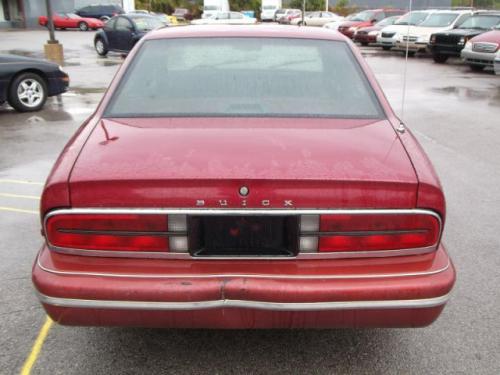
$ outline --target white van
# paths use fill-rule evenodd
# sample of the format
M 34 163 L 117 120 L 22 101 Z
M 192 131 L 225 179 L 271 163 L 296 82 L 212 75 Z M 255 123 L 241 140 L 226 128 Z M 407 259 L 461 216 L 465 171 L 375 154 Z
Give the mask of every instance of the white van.
M 203 9 L 202 18 L 209 18 L 220 12 L 229 12 L 230 9 L 228 0 L 204 0 L 203 5 Z
M 261 11 L 261 16 L 260 14 L 261 21 L 275 21 L 275 14 L 277 10 L 282 8 L 282 0 L 262 0 Z

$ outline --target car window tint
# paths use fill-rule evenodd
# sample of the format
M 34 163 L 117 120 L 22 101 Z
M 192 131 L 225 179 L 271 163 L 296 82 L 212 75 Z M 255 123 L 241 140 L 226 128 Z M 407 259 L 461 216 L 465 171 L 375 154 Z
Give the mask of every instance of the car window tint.
M 118 17 L 115 25 L 116 30 L 129 30 L 130 27 L 132 27 L 132 25 L 129 21 L 129 20 L 123 17 Z
M 500 16 L 481 15 L 477 15 L 467 19 L 467 20 L 460 24 L 460 28 L 467 28 L 488 29 L 493 28 L 500 23 Z
M 458 15 L 459 14 L 453 13 L 434 13 L 429 16 L 426 20 L 419 25 L 419 26 L 424 27 L 447 27 L 453 24 L 453 22 L 457 19 Z
M 162 26 L 164 26 L 163 25 L 159 19 L 154 17 L 134 17 L 133 19 L 137 30 L 142 31 L 150 31 Z
M 112 18 L 106 22 L 105 25 L 106 28 L 114 28 L 115 26 L 115 25 L 117 18 Z
M 462 25 L 465 21 L 469 19 L 472 16 L 469 14 L 464 14 L 460 16 L 457 20 L 455 24 L 458 26 Z
M 380 105 L 346 42 L 277 38 L 236 38 L 194 38 L 151 40 L 145 42 L 132 62 L 113 97 L 106 113 L 110 117 L 151 116 L 258 116 L 305 117 L 378 118 L 382 117 Z

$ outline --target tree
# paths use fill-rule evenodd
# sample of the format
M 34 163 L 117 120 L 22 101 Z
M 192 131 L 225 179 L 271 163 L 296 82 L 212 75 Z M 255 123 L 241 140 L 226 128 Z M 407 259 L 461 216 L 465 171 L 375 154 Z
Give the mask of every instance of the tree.
M 325 0 L 306 0 L 306 11 L 315 11 L 324 10 L 325 8 Z M 290 2 L 290 6 L 291 8 L 302 9 L 303 4 L 303 0 L 291 0 Z

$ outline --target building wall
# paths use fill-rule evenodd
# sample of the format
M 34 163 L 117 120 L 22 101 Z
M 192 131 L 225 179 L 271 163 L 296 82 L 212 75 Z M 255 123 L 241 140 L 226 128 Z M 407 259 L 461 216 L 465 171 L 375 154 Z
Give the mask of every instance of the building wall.
M 410 0 L 350 0 L 348 5 L 357 6 L 366 9 L 373 9 L 385 7 L 390 7 L 402 9 L 408 9 Z M 413 0 L 412 9 L 441 8 L 451 7 L 451 0 Z M 329 0 L 329 5 L 334 6 L 337 2 L 337 0 Z

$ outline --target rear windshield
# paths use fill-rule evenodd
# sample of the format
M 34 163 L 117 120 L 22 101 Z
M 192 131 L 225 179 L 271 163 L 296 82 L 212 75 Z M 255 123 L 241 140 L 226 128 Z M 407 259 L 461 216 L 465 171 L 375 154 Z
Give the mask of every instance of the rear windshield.
M 343 42 L 303 39 L 269 38 L 184 38 L 174 39 L 148 40 L 142 45 L 116 90 L 106 111 L 106 117 L 171 117 L 206 116 L 305 117 L 371 118 L 383 117 L 377 98 L 347 44 Z

